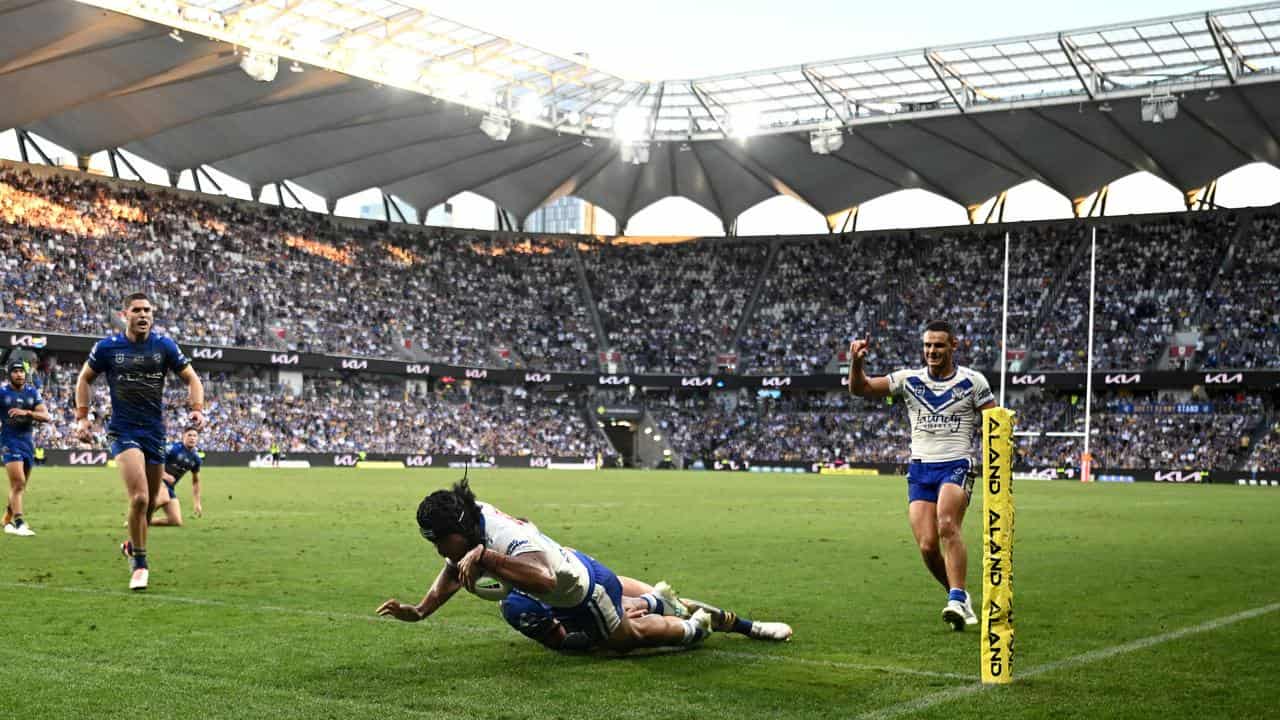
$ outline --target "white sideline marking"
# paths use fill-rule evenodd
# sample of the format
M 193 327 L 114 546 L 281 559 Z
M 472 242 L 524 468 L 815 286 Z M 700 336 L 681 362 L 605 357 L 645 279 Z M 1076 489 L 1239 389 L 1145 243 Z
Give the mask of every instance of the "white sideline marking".
M 261 612 L 376 623 L 387 623 L 391 621 L 374 615 L 372 611 L 367 615 L 345 612 L 332 612 L 275 606 L 243 604 L 213 599 L 157 594 L 140 595 L 136 592 L 91 588 L 61 587 L 36 583 L 0 582 L 0 588 L 24 589 L 97 596 L 144 598 L 146 602 L 160 602 L 207 607 L 219 607 L 246 612 Z M 971 675 L 889 666 L 882 666 L 809 658 L 761 654 L 707 647 L 702 652 L 730 658 L 824 666 L 843 669 L 871 671 L 966 681 L 973 679 Z M 449 630 L 480 635 L 506 635 L 505 629 L 452 624 L 434 618 L 431 625 L 446 625 Z
M 1273 603 L 1187 627 L 1109 647 L 1091 651 L 1038 666 L 1019 674 L 1015 672 L 1015 677 L 1031 677 L 1059 670 L 1088 664 L 1173 641 L 1192 635 L 1203 633 L 1280 610 L 1280 603 Z M 884 720 L 925 709 L 944 702 L 974 694 L 995 687 L 976 683 L 941 691 L 867 713 L 861 716 L 864 720 Z

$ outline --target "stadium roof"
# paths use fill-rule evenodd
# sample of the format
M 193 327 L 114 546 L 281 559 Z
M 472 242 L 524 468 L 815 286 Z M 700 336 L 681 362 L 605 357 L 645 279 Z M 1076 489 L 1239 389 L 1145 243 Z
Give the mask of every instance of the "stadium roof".
M 490 198 L 519 218 L 561 195 L 575 194 L 608 210 L 624 225 L 638 211 L 669 194 L 687 197 L 729 224 L 743 211 L 778 192 L 795 196 L 827 216 L 900 188 L 922 188 L 972 207 L 1025 180 L 1037 179 L 1070 198 L 1083 198 L 1114 179 L 1143 169 L 1190 191 L 1247 162 L 1280 160 L 1280 2 L 1064 32 L 914 50 L 713 77 L 649 82 L 628 79 L 427 13 L 407 0 L 88 0 L 0 0 L 0 98 L 0 127 L 26 128 L 83 155 L 121 147 L 173 171 L 209 165 L 258 187 L 287 179 L 332 200 L 375 186 L 421 209 L 468 189 Z M 1162 116 L 1159 124 L 1143 120 L 1143 105 Z

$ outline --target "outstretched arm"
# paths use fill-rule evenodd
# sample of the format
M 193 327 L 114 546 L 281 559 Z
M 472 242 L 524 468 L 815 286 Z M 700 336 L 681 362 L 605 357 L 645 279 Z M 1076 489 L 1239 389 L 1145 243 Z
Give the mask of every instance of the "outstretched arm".
M 849 366 L 848 389 L 852 394 L 863 397 L 881 398 L 890 395 L 891 387 L 889 378 L 885 376 L 875 377 L 866 376 L 864 368 L 866 355 L 868 351 L 870 342 L 869 338 L 864 340 L 852 340 L 849 349 Z
M 420 603 L 416 605 L 405 604 L 393 598 L 386 601 L 375 611 L 378 616 L 391 616 L 406 622 L 416 622 L 424 619 L 432 614 L 447 602 L 462 587 L 456 565 L 447 562 Z

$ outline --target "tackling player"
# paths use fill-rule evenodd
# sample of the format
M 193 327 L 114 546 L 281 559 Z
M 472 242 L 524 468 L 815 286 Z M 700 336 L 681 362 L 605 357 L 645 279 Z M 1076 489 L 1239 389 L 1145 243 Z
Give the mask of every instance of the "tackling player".
M 30 536 L 36 535 L 24 519 L 23 495 L 30 479 L 34 460 L 33 425 L 37 422 L 49 422 L 51 418 L 36 388 L 27 382 L 25 362 L 14 357 L 6 364 L 8 382 L 0 387 L 0 452 L 9 482 L 8 502 L 3 520 L 5 535 Z
M 421 502 L 417 516 L 421 533 L 447 561 L 421 602 L 413 606 L 390 598 L 377 609 L 376 614 L 414 623 L 430 616 L 462 588 L 472 589 L 483 573 L 493 576 L 552 608 L 554 615 L 584 629 L 592 641 L 613 650 L 623 651 L 646 646 L 687 646 L 700 642 L 712 632 L 710 614 L 700 609 L 689 619 L 653 614 L 630 618 L 622 606 L 622 586 L 616 574 L 584 553 L 566 550 L 530 523 L 512 517 L 485 503 L 477 502 L 465 478 L 450 489 L 435 491 Z
M 198 432 L 195 427 L 187 426 L 183 431 L 181 440 L 172 444 L 165 455 L 161 488 L 157 494 L 152 513 L 158 510 L 163 510 L 165 516 L 159 518 L 151 517 L 148 522 L 152 526 L 182 526 L 181 505 L 176 492 L 176 486 L 187 472 L 191 472 L 191 484 L 193 500 L 193 515 L 201 518 L 202 512 L 200 473 L 202 461 L 196 446 L 198 441 Z
M 928 323 L 922 335 L 925 367 L 920 369 L 902 369 L 881 377 L 867 377 L 863 369 L 871 338 L 851 341 L 849 351 L 850 361 L 848 387 L 854 395 L 879 398 L 891 395 L 904 399 L 912 426 L 911 461 L 908 470 L 909 521 L 925 565 L 948 592 L 948 600 L 941 617 L 959 631 L 978 622 L 965 587 L 968 557 L 961 530 L 974 479 L 974 438 L 981 421 L 981 411 L 995 406 L 993 395 L 983 374 L 954 364 L 954 353 L 959 344 L 950 323 L 936 321 Z
M 78 377 L 75 393 L 76 405 L 76 435 L 90 442 L 89 417 L 92 382 L 101 374 L 106 374 L 110 389 L 111 417 L 107 428 L 110 451 L 120 469 L 129 500 L 128 515 L 129 539 L 120 548 L 129 560 L 131 575 L 129 585 L 130 590 L 144 590 L 150 581 L 146 550 L 147 520 L 154 505 L 163 475 L 165 432 L 163 414 L 163 393 L 166 371 L 176 373 L 188 387 L 189 425 L 199 430 L 203 425 L 203 386 L 190 362 L 172 338 L 153 332 L 153 308 L 145 293 L 134 293 L 125 298 L 122 315 L 127 330 L 106 337 L 95 344 Z

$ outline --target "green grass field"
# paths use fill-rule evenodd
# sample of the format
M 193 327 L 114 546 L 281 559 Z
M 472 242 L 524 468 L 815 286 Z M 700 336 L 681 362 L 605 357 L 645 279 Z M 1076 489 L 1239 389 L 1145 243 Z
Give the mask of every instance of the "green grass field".
M 594 554 L 617 571 L 653 582 L 666 578 L 682 593 L 795 626 L 795 640 L 783 646 L 718 634 L 697 650 L 619 659 L 554 655 L 508 630 L 494 605 L 463 594 L 420 625 L 375 618 L 372 611 L 387 597 L 418 601 L 441 564 L 416 529 L 413 512 L 422 495 L 455 479 L 457 471 L 208 469 L 204 516 L 179 529 L 155 529 L 150 544 L 152 587 L 145 595 L 128 593 L 126 563 L 118 554 L 125 500 L 114 469 L 39 469 L 28 494 L 28 514 L 37 538 L 0 537 L 0 715 L 16 718 L 774 718 L 925 717 L 929 718 L 1262 717 L 1276 713 L 1280 648 L 1280 492 L 1268 488 L 1019 482 L 1017 490 L 1015 685 L 980 690 L 978 633 L 954 634 L 938 617 L 946 595 L 925 574 L 905 523 L 905 485 L 897 478 L 638 472 L 475 471 L 470 476 L 480 498 L 532 519 L 551 537 Z M 977 515 L 968 521 L 971 586 L 980 577 Z M 189 486 L 179 488 L 189 512 Z

